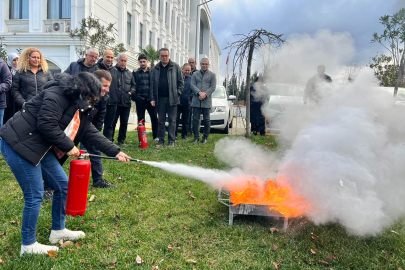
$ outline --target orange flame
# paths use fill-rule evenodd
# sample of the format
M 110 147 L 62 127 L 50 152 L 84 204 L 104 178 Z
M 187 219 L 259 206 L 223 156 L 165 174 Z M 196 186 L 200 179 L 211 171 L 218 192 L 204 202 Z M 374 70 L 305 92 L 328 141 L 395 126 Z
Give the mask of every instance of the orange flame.
M 264 183 L 254 178 L 252 180 L 248 180 L 242 190 L 237 190 L 227 187 L 230 191 L 230 198 L 231 202 L 234 206 L 240 204 L 247 204 L 268 205 L 270 210 L 274 210 L 277 211 L 283 215 L 289 217 L 295 217 L 303 215 L 308 211 L 309 204 L 303 197 L 296 194 L 289 186 L 277 184 L 273 179 L 269 179 Z

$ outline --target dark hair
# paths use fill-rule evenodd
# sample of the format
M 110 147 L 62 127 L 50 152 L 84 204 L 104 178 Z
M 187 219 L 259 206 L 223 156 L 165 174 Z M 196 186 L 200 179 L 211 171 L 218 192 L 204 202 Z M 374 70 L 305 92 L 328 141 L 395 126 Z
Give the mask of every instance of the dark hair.
M 98 77 L 97 77 L 91 73 L 87 72 L 81 72 L 76 75 L 75 76 L 75 81 L 77 85 L 77 86 L 81 91 L 81 98 L 86 101 L 89 100 L 92 105 L 96 104 L 101 98 L 101 83 Z
M 159 51 L 159 56 L 162 51 L 166 51 L 169 52 L 170 55 L 169 49 L 165 48 L 161 48 Z
M 141 54 L 140 56 L 139 54 L 138 61 L 139 61 L 143 59 L 146 60 L 148 60 L 146 55 L 145 54 Z
M 93 74 L 101 81 L 102 77 L 103 78 L 110 82 L 112 81 L 112 77 L 110 73 L 111 72 L 109 72 L 105 70 L 99 69 L 101 70 L 96 70 Z

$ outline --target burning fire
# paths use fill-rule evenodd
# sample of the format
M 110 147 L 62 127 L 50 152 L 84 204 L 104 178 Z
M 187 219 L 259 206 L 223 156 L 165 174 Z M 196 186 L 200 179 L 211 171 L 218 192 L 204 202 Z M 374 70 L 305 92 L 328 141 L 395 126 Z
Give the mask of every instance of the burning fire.
M 264 183 L 255 178 L 246 182 L 248 184 L 240 190 L 234 190 L 228 187 L 230 191 L 230 199 L 233 205 L 243 204 L 247 204 L 268 205 L 270 210 L 274 210 L 277 211 L 283 215 L 289 217 L 295 217 L 303 215 L 308 211 L 309 204 L 303 197 L 298 195 L 288 186 L 284 185 L 282 186 L 276 183 L 273 179 L 269 179 Z

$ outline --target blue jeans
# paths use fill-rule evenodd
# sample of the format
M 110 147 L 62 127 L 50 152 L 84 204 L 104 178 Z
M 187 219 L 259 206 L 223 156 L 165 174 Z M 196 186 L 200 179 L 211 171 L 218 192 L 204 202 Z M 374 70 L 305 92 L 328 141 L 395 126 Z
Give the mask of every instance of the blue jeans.
M 5 109 L 4 108 L 0 108 L 0 128 L 3 124 L 4 113 Z
M 65 210 L 68 182 L 67 176 L 53 153 L 49 151 L 44 157 L 38 166 L 36 166 L 27 161 L 12 150 L 10 146 L 3 140 L 1 142 L 1 151 L 5 160 L 10 167 L 18 182 L 23 192 L 25 202 L 24 207 L 22 221 L 22 245 L 29 245 L 36 242 L 36 228 L 44 191 L 43 180 L 54 190 L 52 206 L 52 230 L 61 230 L 65 228 Z

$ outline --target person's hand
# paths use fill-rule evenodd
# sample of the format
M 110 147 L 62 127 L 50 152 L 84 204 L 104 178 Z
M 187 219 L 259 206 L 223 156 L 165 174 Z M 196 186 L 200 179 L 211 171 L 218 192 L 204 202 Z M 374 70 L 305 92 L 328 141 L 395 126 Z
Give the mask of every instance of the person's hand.
M 130 95 L 132 95 L 132 93 L 130 92 L 127 93 Z
M 119 152 L 116 156 L 117 157 L 119 162 L 129 162 L 131 158 L 132 157 L 130 157 L 124 153 L 123 152 Z
M 201 92 L 200 90 L 199 95 L 201 99 L 201 100 L 206 98 L 207 96 L 208 95 L 204 92 Z
M 155 101 L 152 101 L 150 102 L 151 106 L 155 107 Z
M 66 154 L 71 157 L 75 157 L 80 156 L 80 152 L 78 148 L 75 146 Z

